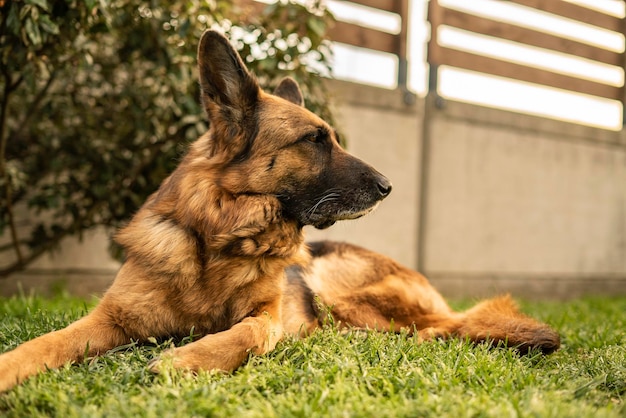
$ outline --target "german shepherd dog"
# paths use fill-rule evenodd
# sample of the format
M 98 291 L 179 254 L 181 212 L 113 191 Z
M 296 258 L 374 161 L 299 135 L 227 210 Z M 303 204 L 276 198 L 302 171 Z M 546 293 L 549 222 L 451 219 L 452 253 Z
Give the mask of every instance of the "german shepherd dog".
M 192 371 L 216 369 L 232 371 L 242 364 L 250 353 L 260 355 L 272 350 L 285 333 L 304 336 L 319 328 L 326 314 L 316 306 L 331 306 L 331 314 L 340 326 L 386 331 L 407 330 L 418 341 L 455 336 L 476 341 L 502 342 L 523 352 L 533 348 L 549 353 L 559 348 L 559 335 L 547 326 L 521 314 L 508 296 L 487 301 L 463 313 L 454 312 L 425 278 L 386 257 L 349 244 L 326 242 L 305 245 L 302 230 L 305 224 L 324 229 L 337 221 L 364 216 L 392 191 L 390 180 L 341 148 L 333 128 L 303 107 L 302 93 L 294 80 L 286 77 L 271 95 L 262 91 L 226 38 L 209 30 L 201 38 L 198 57 L 202 101 L 210 122 L 210 130 L 196 141 L 175 171 L 165 180 L 115 238 L 125 250 L 126 258 L 111 286 L 91 313 L 63 329 L 42 335 L 0 356 L 0 391 L 5 391 L 36 373 L 106 351 L 132 341 L 200 334 L 200 340 L 166 351 L 149 365 L 156 373 L 168 366 Z

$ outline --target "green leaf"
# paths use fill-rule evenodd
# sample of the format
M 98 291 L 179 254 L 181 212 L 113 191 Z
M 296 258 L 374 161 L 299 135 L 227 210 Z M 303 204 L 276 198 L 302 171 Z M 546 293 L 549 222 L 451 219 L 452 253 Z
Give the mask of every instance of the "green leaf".
M 34 7 L 30 5 L 26 5 L 20 9 L 19 14 L 19 19 L 22 20 L 28 15 L 30 14 L 33 8 Z
M 7 19 L 7 25 L 13 34 L 19 34 L 20 20 L 18 16 L 18 7 L 16 3 L 12 3 L 14 4 L 11 4 Z
M 58 35 L 59 33 L 59 26 L 50 20 L 49 16 L 47 15 L 42 15 L 39 19 L 39 26 L 45 31 L 49 33 L 54 35 Z
M 316 35 L 320 38 L 324 36 L 326 30 L 326 26 L 324 22 L 318 18 L 316 17 L 310 17 L 307 21 L 307 27 Z
M 26 3 L 29 4 L 35 5 L 44 10 L 49 11 L 49 6 L 47 0 L 26 0 Z
M 85 3 L 87 7 L 90 11 L 94 9 L 98 0 L 85 0 Z
M 31 18 L 27 18 L 25 22 L 25 26 L 24 27 L 27 35 L 31 42 L 35 46 L 39 46 L 41 43 L 41 35 L 39 30 L 39 26 Z

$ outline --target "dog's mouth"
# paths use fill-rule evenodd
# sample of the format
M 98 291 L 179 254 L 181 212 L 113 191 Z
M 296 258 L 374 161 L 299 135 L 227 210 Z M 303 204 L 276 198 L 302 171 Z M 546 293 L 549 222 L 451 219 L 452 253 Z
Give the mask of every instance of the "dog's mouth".
M 347 220 L 353 220 L 362 217 L 375 210 L 379 206 L 380 201 L 367 208 L 363 209 L 345 210 L 324 218 L 316 219 L 310 219 L 308 223 L 315 227 L 317 229 L 325 229 L 333 225 L 338 221 Z
M 329 188 L 313 197 L 297 193 L 282 193 L 277 195 L 283 206 L 285 216 L 295 220 L 302 226 L 310 225 L 318 229 L 326 229 L 338 221 L 357 219 L 373 211 L 388 194 L 391 190 L 391 184 L 384 178 L 374 183 L 358 184 L 353 187 Z
M 335 224 L 337 222 L 334 220 L 328 220 L 321 222 L 312 224 L 316 229 L 320 229 L 320 230 L 329 228 L 331 226 Z

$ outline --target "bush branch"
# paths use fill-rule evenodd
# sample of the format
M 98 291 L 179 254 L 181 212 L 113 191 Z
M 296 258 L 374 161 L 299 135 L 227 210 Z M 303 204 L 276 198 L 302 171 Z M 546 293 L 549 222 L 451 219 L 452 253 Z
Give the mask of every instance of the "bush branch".
M 4 193 L 6 201 L 6 210 L 11 238 L 18 262 L 23 262 L 23 255 L 21 251 L 13 211 L 13 200 L 11 183 L 7 169 L 6 160 L 6 148 L 8 137 L 7 132 L 7 110 L 11 94 L 17 87 L 21 81 L 21 77 L 13 83 L 11 75 L 7 69 L 3 67 L 3 73 L 5 80 L 4 91 L 2 99 L 2 106 L 0 110 L 0 177 L 4 182 Z

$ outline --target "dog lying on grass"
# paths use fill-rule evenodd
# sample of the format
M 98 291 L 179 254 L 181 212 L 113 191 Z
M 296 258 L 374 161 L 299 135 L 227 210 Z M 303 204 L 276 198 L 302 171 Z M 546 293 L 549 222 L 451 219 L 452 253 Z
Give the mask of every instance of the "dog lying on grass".
M 306 336 L 320 326 L 324 313 L 319 313 L 316 301 L 331 308 L 330 313 L 341 326 L 387 331 L 406 329 L 419 341 L 456 336 L 478 342 L 488 339 L 515 347 L 522 352 L 536 348 L 548 354 L 559 347 L 559 335 L 547 326 L 521 314 L 508 296 L 486 301 L 463 313 L 455 313 L 425 278 L 386 257 L 349 244 L 329 242 L 304 244 L 302 229 L 307 224 L 323 229 L 340 220 L 353 219 L 367 214 L 392 191 L 391 183 L 372 167 L 341 149 L 334 129 L 304 107 L 301 91 L 294 80 L 286 77 L 271 95 L 262 91 L 226 38 L 208 30 L 200 41 L 198 56 L 202 100 L 210 122 L 210 130 L 196 141 L 175 171 L 167 178 L 115 238 L 126 251 L 126 259 L 109 290 L 90 314 L 63 329 L 42 335 L 0 356 L 0 391 L 5 391 L 36 373 L 101 353 L 134 340 L 188 336 L 191 329 L 202 338 L 164 353 L 149 366 L 158 373 L 166 364 L 192 371 L 216 369 L 230 371 L 241 365 L 250 353 L 262 354 L 272 350 L 285 333 Z

